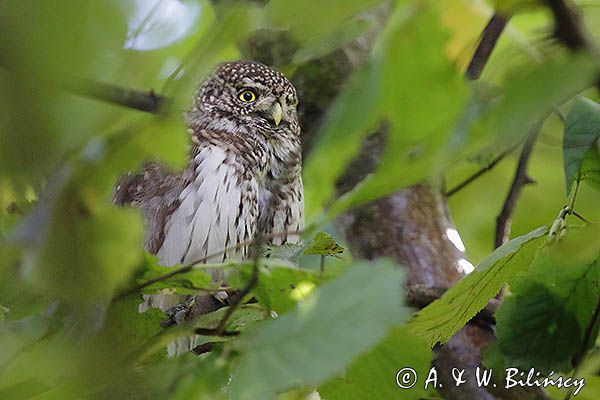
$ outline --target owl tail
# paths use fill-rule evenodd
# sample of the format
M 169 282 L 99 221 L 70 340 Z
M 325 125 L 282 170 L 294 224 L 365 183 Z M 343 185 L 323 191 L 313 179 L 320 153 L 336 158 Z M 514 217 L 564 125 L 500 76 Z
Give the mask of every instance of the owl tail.
M 163 311 L 167 315 L 167 319 L 162 324 L 168 326 L 179 324 L 184 322 L 187 309 L 189 303 L 193 297 L 188 295 L 160 294 L 152 294 L 150 295 L 143 295 L 143 302 L 138 306 L 138 310 L 141 314 L 152 308 L 157 308 Z M 196 335 L 183 336 L 172 342 L 167 345 L 167 351 L 168 357 L 174 357 L 189 352 L 198 345 L 200 336 Z

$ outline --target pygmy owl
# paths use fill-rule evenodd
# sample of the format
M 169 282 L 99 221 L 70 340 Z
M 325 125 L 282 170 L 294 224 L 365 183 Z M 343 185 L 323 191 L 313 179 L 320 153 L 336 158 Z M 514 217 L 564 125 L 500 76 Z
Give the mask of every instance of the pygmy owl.
M 297 98 L 295 87 L 280 72 L 260 63 L 248 61 L 224 62 L 201 84 L 195 96 L 193 105 L 187 115 L 191 144 L 189 163 L 183 171 L 173 172 L 157 163 L 147 163 L 139 173 L 122 178 L 117 185 L 114 202 L 119 205 L 131 205 L 140 209 L 145 221 L 145 249 L 157 255 L 161 265 L 170 266 L 178 264 L 189 265 L 197 262 L 218 263 L 231 258 L 244 259 L 248 254 L 248 246 L 261 226 L 266 239 L 274 244 L 295 243 L 300 239 L 298 233 L 303 227 L 303 190 L 301 176 L 301 162 L 300 129 L 296 112 Z M 221 282 L 224 277 L 221 270 L 211 270 L 213 280 Z M 150 305 L 166 308 L 174 304 L 163 304 L 163 299 Z

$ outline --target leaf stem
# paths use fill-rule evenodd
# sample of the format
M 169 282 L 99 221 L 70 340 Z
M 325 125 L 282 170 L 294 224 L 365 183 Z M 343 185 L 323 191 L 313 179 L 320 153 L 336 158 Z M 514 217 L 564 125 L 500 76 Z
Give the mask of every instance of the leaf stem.
M 578 174 L 578 176 L 576 180 L 575 179 L 575 184 L 570 196 L 568 207 L 568 214 L 572 214 L 574 213 L 574 209 L 580 184 L 580 174 Z

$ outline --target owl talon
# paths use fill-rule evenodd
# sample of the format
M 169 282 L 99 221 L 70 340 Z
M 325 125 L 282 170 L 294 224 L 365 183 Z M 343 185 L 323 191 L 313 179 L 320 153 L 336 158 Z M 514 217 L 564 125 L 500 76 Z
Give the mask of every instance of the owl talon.
M 174 326 L 183 323 L 186 319 L 189 310 L 191 306 L 191 303 L 180 303 L 169 309 L 165 311 L 167 318 L 161 322 L 161 326 L 166 327 Z

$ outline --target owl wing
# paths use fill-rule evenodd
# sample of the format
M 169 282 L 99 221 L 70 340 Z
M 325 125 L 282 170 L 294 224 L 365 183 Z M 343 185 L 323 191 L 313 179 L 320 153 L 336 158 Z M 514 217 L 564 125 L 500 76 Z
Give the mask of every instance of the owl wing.
M 304 218 L 303 213 L 304 209 L 303 190 L 302 180 L 299 171 L 290 182 L 281 185 L 279 195 L 280 199 L 275 205 L 274 209 L 271 211 L 272 215 L 272 223 L 271 232 L 273 236 L 272 240 L 273 244 L 280 245 L 284 243 L 297 243 L 301 240 L 298 232 L 302 231 L 304 227 Z M 288 233 L 284 235 L 281 233 Z
M 254 237 L 258 212 L 258 203 L 257 199 L 258 187 L 256 180 L 246 171 L 233 154 L 217 146 L 206 146 L 199 150 L 189 168 L 190 182 L 179 194 L 179 206 L 170 216 L 164 227 L 164 240 L 157 254 L 162 265 L 170 266 L 181 263 L 185 265 L 197 262 L 216 263 L 232 257 L 245 257 L 247 249 L 247 244 L 235 249 L 224 251 L 229 247 L 245 243 Z M 213 276 L 217 281 L 222 278 L 221 273 L 217 272 L 218 276 Z

